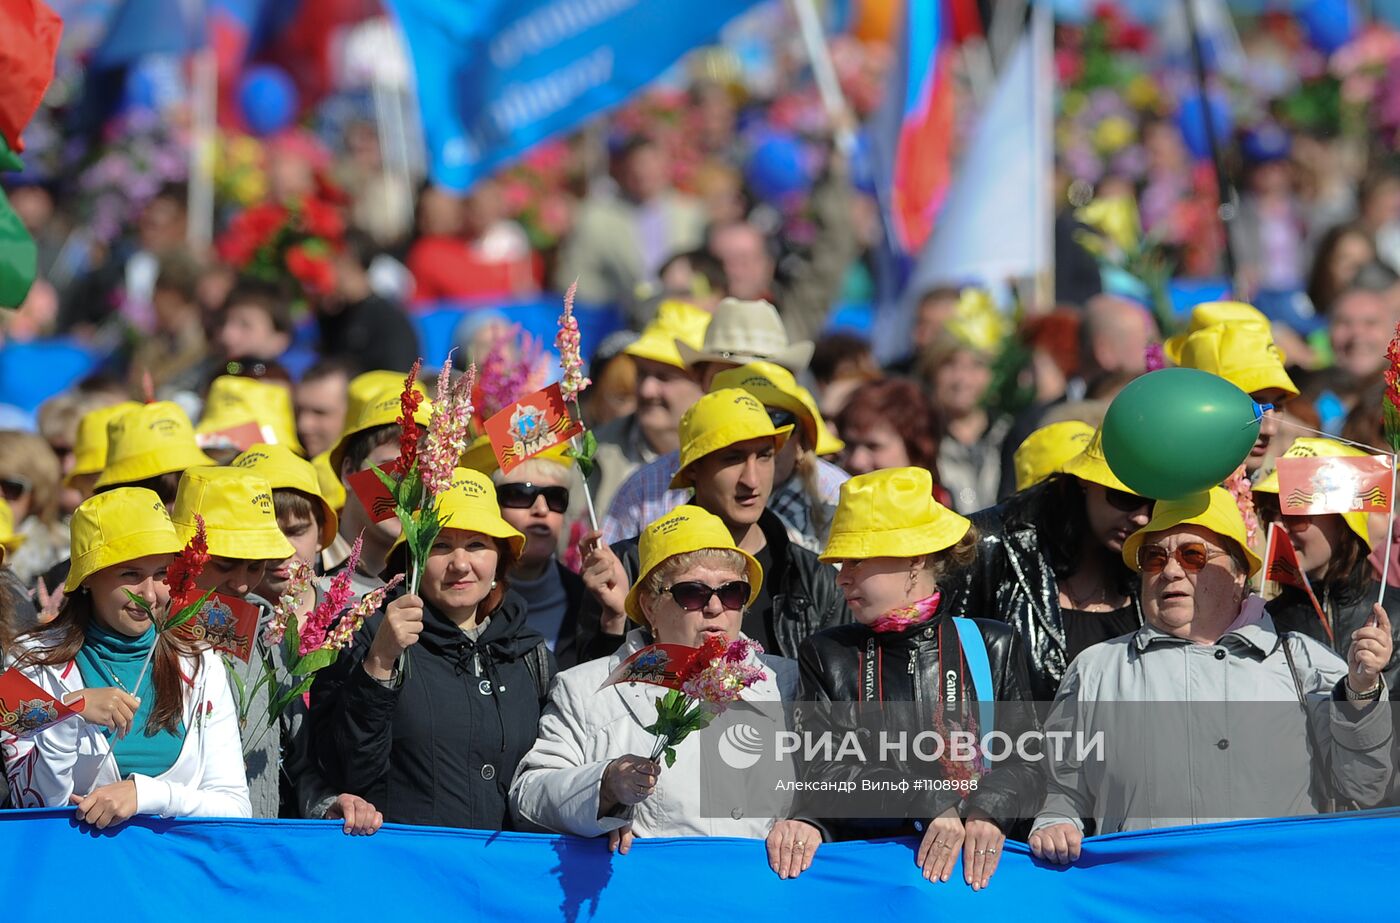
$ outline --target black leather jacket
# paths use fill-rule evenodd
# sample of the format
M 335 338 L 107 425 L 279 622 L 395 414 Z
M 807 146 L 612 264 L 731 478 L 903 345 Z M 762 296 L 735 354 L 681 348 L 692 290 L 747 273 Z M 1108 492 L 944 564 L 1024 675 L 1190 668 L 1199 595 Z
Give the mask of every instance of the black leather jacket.
M 946 650 L 940 659 L 940 638 L 950 648 L 959 644 L 956 629 L 949 620 L 955 612 L 946 600 L 931 620 L 902 631 L 879 633 L 857 623 L 821 632 L 803 643 L 799 657 L 800 689 L 796 722 L 800 731 L 812 730 L 804 716 L 821 710 L 807 703 L 880 701 L 914 703 L 914 708 L 900 716 L 917 720 L 918 730 L 938 727 L 937 714 L 944 704 L 945 678 L 955 671 L 967 676 L 960 655 Z M 885 837 L 913 833 L 913 821 L 925 821 L 956 805 L 964 818 L 973 808 L 986 812 L 1007 832 L 1025 829 L 1043 803 L 1046 782 L 1040 766 L 1013 755 L 995 764 L 966 798 L 958 791 L 929 791 L 912 800 L 905 795 L 897 804 L 911 810 L 907 819 L 855 820 L 822 819 L 821 824 L 837 839 Z M 1024 648 L 1014 630 L 999 622 L 978 619 L 974 621 L 986 644 L 996 703 L 996 729 L 1015 739 L 1021 734 L 1039 728 L 1031 701 Z M 808 763 L 802 768 L 803 781 L 836 782 L 853 779 L 857 786 L 874 775 L 893 772 L 891 778 L 910 778 L 909 771 L 883 764 L 879 768 L 846 760 Z M 968 677 L 965 701 L 974 701 L 978 694 Z M 814 814 L 799 807 L 798 816 Z M 979 738 L 990 731 L 982 727 Z M 851 714 L 839 709 L 832 714 Z
M 834 568 L 821 562 L 814 553 L 791 542 L 782 521 L 770 511 L 764 510 L 758 522 L 767 540 L 774 567 L 764 578 L 773 603 L 773 630 L 779 645 L 778 655 L 795 660 L 800 645 L 806 638 L 822 629 L 851 622 L 852 618 L 842 593 L 836 585 Z M 585 592 L 578 620 L 578 663 L 610 656 L 623 642 L 624 636 L 601 632 L 601 608 L 593 594 Z M 630 583 L 635 583 L 640 569 L 638 539 L 634 537 L 614 543 L 611 547 L 624 566 Z
M 1032 697 L 1038 702 L 1052 702 L 1068 664 L 1066 640 L 1060 612 L 1058 581 L 1053 566 L 1043 549 L 1042 531 L 1036 527 L 1047 516 L 1044 485 L 1036 485 L 970 517 L 980 534 L 975 563 L 941 581 L 955 612 L 970 617 L 996 619 L 1013 626 L 1026 647 Z M 1140 614 L 1138 592 L 1135 584 L 1130 595 Z
M 1311 602 L 1304 591 L 1288 586 L 1283 587 L 1279 595 L 1265 605 L 1279 632 L 1297 632 L 1308 636 L 1332 649 L 1343 659 L 1348 658 L 1352 633 L 1364 626 L 1379 595 L 1380 583 L 1371 579 L 1359 596 L 1341 591 L 1329 592 L 1329 587 L 1322 585 L 1313 587 L 1330 620 L 1334 637 L 1329 638 Z M 1386 593 L 1385 608 L 1390 619 L 1395 649 L 1389 663 L 1382 671 L 1391 699 L 1397 698 L 1397 687 L 1400 683 L 1400 591 L 1391 590 Z

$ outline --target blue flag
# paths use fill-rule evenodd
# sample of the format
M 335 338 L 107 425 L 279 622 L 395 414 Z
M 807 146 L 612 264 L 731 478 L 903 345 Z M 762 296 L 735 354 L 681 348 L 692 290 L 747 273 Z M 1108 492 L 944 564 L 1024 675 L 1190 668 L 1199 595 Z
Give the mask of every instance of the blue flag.
M 445 187 L 461 191 L 537 143 L 572 128 L 590 116 L 622 102 L 665 71 L 687 51 L 713 41 L 726 23 L 760 0 L 712 0 L 679 6 L 671 0 L 389 0 L 413 58 L 432 179 Z
M 134 64 L 145 55 L 165 53 L 183 54 L 202 47 L 206 40 L 204 4 L 198 0 L 125 0 L 115 9 L 104 37 L 93 53 L 89 63 L 90 69 L 101 70 Z

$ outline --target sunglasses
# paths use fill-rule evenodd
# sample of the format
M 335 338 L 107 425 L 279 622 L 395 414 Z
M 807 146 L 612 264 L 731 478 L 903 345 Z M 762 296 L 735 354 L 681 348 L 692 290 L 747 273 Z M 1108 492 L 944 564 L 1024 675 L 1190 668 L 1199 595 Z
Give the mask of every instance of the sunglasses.
M 570 495 L 568 488 L 561 486 L 536 486 L 529 482 L 501 484 L 497 486 L 498 502 L 502 507 L 516 509 L 529 509 L 533 507 L 537 498 L 543 496 L 549 511 L 564 514 L 569 507 Z
M 1134 512 L 1153 503 L 1151 498 L 1141 496 L 1128 492 L 1106 487 L 1106 501 L 1115 509 L 1122 512 Z
M 1138 561 L 1141 572 L 1149 574 L 1158 574 L 1164 570 L 1170 558 L 1175 557 L 1185 572 L 1189 574 L 1198 574 L 1213 557 L 1228 556 L 1227 552 L 1210 550 L 1203 543 L 1189 542 L 1180 545 L 1172 552 L 1159 545 L 1144 545 L 1139 548 Z
M 7 476 L 0 479 L 0 495 L 8 502 L 17 502 L 29 493 L 32 489 L 32 482 L 26 478 L 18 476 Z
M 673 585 L 664 591 L 670 595 L 685 611 L 701 611 L 708 605 L 711 598 L 717 596 L 725 610 L 739 610 L 748 602 L 751 590 L 750 584 L 745 581 L 733 581 L 716 588 L 698 581 L 687 581 Z
M 768 415 L 775 429 L 780 429 L 783 427 L 797 424 L 798 420 L 797 416 L 789 411 L 778 409 L 768 409 Z

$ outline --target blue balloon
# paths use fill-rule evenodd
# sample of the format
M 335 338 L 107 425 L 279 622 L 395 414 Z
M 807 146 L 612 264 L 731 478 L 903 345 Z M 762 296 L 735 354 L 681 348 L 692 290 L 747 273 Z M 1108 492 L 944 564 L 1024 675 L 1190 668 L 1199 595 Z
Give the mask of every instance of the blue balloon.
M 796 193 L 804 192 L 810 184 L 805 156 L 799 141 L 791 136 L 783 134 L 772 134 L 757 145 L 750 156 L 745 172 L 745 177 L 751 191 L 766 203 L 777 203 Z
M 1218 143 L 1224 145 L 1228 140 L 1232 131 L 1232 119 L 1228 105 L 1223 96 L 1215 93 L 1208 93 L 1204 101 L 1199 94 L 1193 94 L 1182 99 L 1178 113 L 1178 124 L 1187 148 L 1198 159 L 1210 158 L 1211 153 L 1206 130 L 1206 119 L 1208 113 Z
M 1329 56 L 1350 41 L 1355 36 L 1358 26 L 1356 12 L 1350 0 L 1304 0 L 1298 10 L 1298 15 L 1310 42 L 1314 48 Z
M 239 104 L 246 124 L 254 134 L 265 137 L 275 134 L 290 125 L 296 117 L 299 109 L 299 99 L 296 86 L 284 70 L 272 65 L 258 65 L 247 70 L 239 89 Z

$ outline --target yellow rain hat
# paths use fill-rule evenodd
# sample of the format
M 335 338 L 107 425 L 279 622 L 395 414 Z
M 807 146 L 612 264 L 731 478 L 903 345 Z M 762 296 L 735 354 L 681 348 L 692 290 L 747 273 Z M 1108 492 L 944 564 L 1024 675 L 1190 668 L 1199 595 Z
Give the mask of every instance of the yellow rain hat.
M 349 442 L 357 435 L 371 429 L 396 424 L 401 414 L 402 379 L 398 384 L 359 405 L 355 416 L 347 416 L 346 428 L 335 445 L 329 451 L 328 461 L 333 472 L 339 474 Z M 431 401 L 425 396 L 414 415 L 415 421 L 421 426 L 427 426 L 431 418 L 432 408 Z
M 712 390 L 739 388 L 749 392 L 768 408 L 784 410 L 796 416 L 801 423 L 808 443 L 818 456 L 835 454 L 844 448 L 844 442 L 830 432 L 810 392 L 797 383 L 791 372 L 771 362 L 757 361 L 720 372 L 713 377 Z
M 1298 437 L 1280 458 L 1312 458 L 1367 457 L 1369 453 L 1329 438 L 1311 437 Z M 1368 513 L 1355 511 L 1340 514 L 1350 529 L 1362 539 L 1370 549 L 1371 543 L 1368 527 Z M 1279 476 L 1276 468 L 1253 487 L 1253 492 L 1279 494 Z M 1288 511 L 1281 506 L 1281 512 L 1288 516 Z
M 154 491 L 144 488 L 122 487 L 96 494 L 77 507 L 70 524 L 71 567 L 64 586 L 65 592 L 72 593 L 91 575 L 108 567 L 149 555 L 177 553 L 183 546 L 165 505 Z
M 189 418 L 179 406 L 171 402 L 156 402 L 142 405 L 112 419 L 108 422 L 108 452 L 107 463 L 95 486 L 101 488 L 139 482 L 168 473 L 181 472 L 193 467 L 213 465 L 213 460 L 198 448 Z
M 8 553 L 15 551 L 24 543 L 26 536 L 15 533 L 14 528 L 13 512 L 6 501 L 0 499 L 0 567 L 4 564 Z
M 636 340 L 623 349 L 623 354 L 650 360 L 682 369 L 687 368 L 677 345 L 677 340 L 696 350 L 702 346 L 706 330 L 712 318 L 711 314 L 686 302 L 668 299 L 659 305 L 656 316 L 644 329 Z
M 766 437 L 775 437 L 775 450 L 780 450 L 792 432 L 793 425 L 775 428 L 763 404 L 747 391 L 735 387 L 711 392 L 701 397 L 682 417 L 679 427 L 680 454 L 677 472 L 670 484 L 671 489 L 684 489 L 692 486 L 687 469 L 695 462 L 711 453 L 740 442 Z
M 337 512 L 343 509 L 347 498 L 345 488 L 338 475 L 332 468 L 329 461 L 329 450 L 314 457 L 312 461 L 320 487 L 320 494 Z
M 437 495 L 443 528 L 471 531 L 507 541 L 515 557 L 520 557 L 526 542 L 525 536 L 501 517 L 495 486 L 489 476 L 479 471 L 455 468 L 452 482 L 447 490 Z M 396 549 L 404 545 L 404 536 L 400 535 L 392 548 Z
M 1015 451 L 1013 458 L 1016 480 L 1015 489 L 1019 492 L 1044 480 L 1052 474 L 1062 471 L 1065 464 L 1084 451 L 1094 435 L 1094 428 L 1088 424 L 1080 421 L 1062 421 L 1039 428 L 1029 434 Z
M 408 373 L 386 370 L 373 370 L 358 375 L 349 382 L 347 389 L 347 405 L 346 418 L 347 422 L 358 419 L 366 404 L 380 397 L 384 392 L 393 391 L 396 395 L 401 393 Z M 416 388 L 426 396 L 427 392 L 420 382 L 416 382 Z
M 180 542 L 186 543 L 196 532 L 195 514 L 203 516 L 206 526 L 209 553 L 214 556 L 238 560 L 284 560 L 295 552 L 277 525 L 270 485 L 265 477 L 249 471 L 230 467 L 201 467 L 187 470 L 181 479 L 175 501 L 172 517 Z
M 728 529 L 717 516 L 697 506 L 685 504 L 646 526 L 639 538 L 640 569 L 638 578 L 628 593 L 625 603 L 625 612 L 634 622 L 643 623 L 643 614 L 639 602 L 640 592 L 648 576 L 670 558 L 683 553 L 713 549 L 736 551 L 744 558 L 750 590 L 746 606 L 752 605 L 760 593 L 764 576 L 762 568 L 756 559 L 736 546 Z
M 1198 525 L 1235 544 L 1243 553 L 1248 563 L 1248 572 L 1251 577 L 1262 568 L 1262 559 L 1249 547 L 1245 524 L 1234 497 L 1221 487 L 1212 487 L 1209 491 L 1190 495 L 1176 500 L 1160 500 L 1154 504 L 1152 518 L 1147 525 L 1132 534 L 1124 543 L 1122 557 L 1126 565 L 1136 573 L 1140 569 L 1137 561 L 1138 551 L 1149 533 L 1163 532 L 1181 525 Z
M 1062 464 L 1060 471 L 1111 489 L 1136 495 L 1137 494 L 1117 477 L 1107 463 L 1102 446 L 1102 429 L 1094 431 L 1083 450 Z
M 1227 323 L 1210 326 L 1187 335 L 1181 346 L 1178 363 L 1182 367 L 1199 369 L 1223 378 L 1250 394 L 1269 389 L 1280 389 L 1295 398 L 1299 391 L 1285 370 L 1283 355 L 1274 343 L 1270 329 L 1253 323 Z
M 291 390 L 285 384 L 226 375 L 216 378 L 210 385 L 202 416 L 196 428 L 196 434 L 207 435 L 250 423 L 258 424 L 266 436 L 270 432 L 278 444 L 286 446 L 299 455 L 304 455 L 304 450 L 297 438 Z
M 1163 342 L 1163 354 L 1174 364 L 1181 365 L 1181 351 L 1188 337 L 1201 330 L 1221 324 L 1253 324 L 1271 332 L 1271 324 L 1267 316 L 1255 308 L 1243 302 L 1225 301 L 1221 302 L 1208 302 L 1197 305 L 1192 311 L 1187 329 Z
M 933 499 L 933 478 L 925 468 L 901 467 L 878 470 L 851 478 L 841 485 L 838 505 L 834 515 L 827 544 L 820 556 L 821 561 L 856 560 L 877 557 L 909 557 L 934 553 L 952 547 L 966 535 L 971 525 L 970 520 L 948 509 Z
M 127 401 L 95 409 L 85 414 L 79 421 L 74 449 L 75 462 L 73 468 L 63 479 L 64 485 L 70 487 L 76 478 L 101 473 L 106 465 L 108 448 L 108 424 L 113 420 L 142 405 L 133 401 Z
M 322 548 L 328 547 L 334 540 L 338 531 L 338 514 L 321 492 L 320 480 L 314 464 L 297 455 L 284 445 L 256 444 L 231 461 L 230 467 L 249 471 L 263 477 L 273 489 L 292 489 L 312 497 L 321 504 L 323 515 L 320 543 Z

